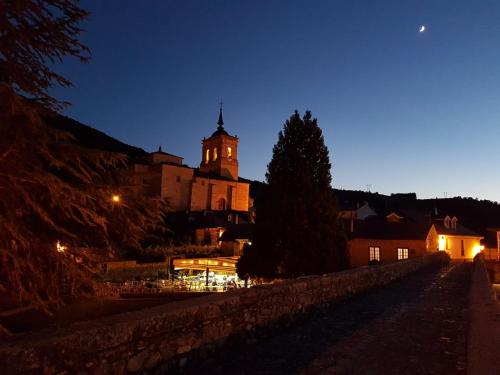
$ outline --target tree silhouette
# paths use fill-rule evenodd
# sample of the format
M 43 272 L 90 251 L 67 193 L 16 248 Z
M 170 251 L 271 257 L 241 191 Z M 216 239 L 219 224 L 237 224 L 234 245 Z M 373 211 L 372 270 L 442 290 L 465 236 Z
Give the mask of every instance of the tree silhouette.
M 30 305 L 52 308 L 78 297 L 93 294 L 92 264 L 86 261 L 80 247 L 98 249 L 101 259 L 141 253 L 145 242 L 162 241 L 154 235 L 161 235 L 164 227 L 154 200 L 127 194 L 127 160 L 125 155 L 82 147 L 66 132 L 48 127 L 41 119 L 46 117 L 48 111 L 36 103 L 27 103 L 25 99 L 0 88 L 0 216 L 0 308 L 8 306 Z M 68 247 L 64 253 L 57 252 L 56 241 Z M 119 193 L 120 201 L 115 203 L 111 197 Z M 83 262 L 75 262 L 76 258 L 83 258 Z
M 85 62 L 88 50 L 76 39 L 80 30 L 76 25 L 89 14 L 79 8 L 76 1 L 64 0 L 25 0 L 21 1 L 0 1 L 0 309 L 29 305 L 51 310 L 70 300 L 94 293 L 91 263 L 85 261 L 81 247 L 92 247 L 100 251 L 100 258 L 118 257 L 143 250 L 144 243 L 154 243 L 156 234 L 162 234 L 160 211 L 155 202 L 135 196 L 129 200 L 127 194 L 127 157 L 121 153 L 107 152 L 80 145 L 68 132 L 46 125 L 58 117 L 53 108 L 60 108 L 62 104 L 48 94 L 47 90 L 55 84 L 67 86 L 70 82 L 52 71 L 48 64 L 62 60 L 66 56 L 74 56 Z M 123 198 L 113 203 L 111 196 L 118 193 Z M 64 250 L 55 244 L 66 246 Z
M 78 1 L 72 0 L 2 0 L 0 4 L 0 85 L 13 89 L 16 93 L 21 94 L 40 101 L 52 109 L 60 109 L 67 103 L 59 101 L 49 94 L 48 90 L 55 85 L 66 87 L 71 85 L 70 81 L 52 70 L 51 66 L 57 62 L 62 62 L 65 57 L 74 57 L 85 63 L 89 58 L 89 49 L 78 40 L 78 36 L 82 30 L 79 26 L 80 22 L 86 19 L 89 13 L 78 6 Z
M 264 188 L 256 202 L 256 223 L 253 245 L 245 249 L 244 253 L 238 264 L 238 274 L 242 277 L 248 276 L 261 277 L 293 277 L 310 274 L 320 274 L 347 268 L 348 258 L 345 239 L 338 224 L 335 199 L 331 185 L 331 180 L 329 154 L 316 119 L 312 118 L 311 112 L 307 111 L 303 117 L 296 111 L 286 122 L 273 151 L 273 157 L 268 166 L 266 177 L 268 184 Z

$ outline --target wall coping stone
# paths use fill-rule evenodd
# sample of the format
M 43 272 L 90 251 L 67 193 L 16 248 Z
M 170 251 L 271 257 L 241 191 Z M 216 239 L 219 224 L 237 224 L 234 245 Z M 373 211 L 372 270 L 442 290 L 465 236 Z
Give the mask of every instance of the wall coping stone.
M 500 369 L 500 305 L 489 279 L 489 276 L 482 256 L 477 256 L 474 260 L 474 266 L 469 304 L 470 320 L 470 325 L 467 358 L 467 373 L 473 375 L 498 373 Z

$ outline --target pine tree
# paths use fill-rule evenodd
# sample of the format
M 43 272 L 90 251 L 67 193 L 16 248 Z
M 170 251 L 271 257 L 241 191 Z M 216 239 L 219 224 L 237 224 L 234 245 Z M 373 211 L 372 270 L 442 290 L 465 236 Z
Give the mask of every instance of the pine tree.
M 80 31 L 78 23 L 89 14 L 78 7 L 78 2 L 73 0 L 34 0 L 14 1 L 0 1 L 0 309 L 29 305 L 51 310 L 72 299 L 93 294 L 94 281 L 87 263 L 75 261 L 84 257 L 79 247 L 95 247 L 101 249 L 103 257 L 141 251 L 145 242 L 151 243 L 157 233 L 162 233 L 158 208 L 155 203 L 140 197 L 128 198 L 125 191 L 127 161 L 125 155 L 86 148 L 79 145 L 69 133 L 47 126 L 46 122 L 57 115 L 53 109 L 59 109 L 63 104 L 49 94 L 49 89 L 56 84 L 68 86 L 71 82 L 52 71 L 52 63 L 69 56 L 85 61 L 89 50 L 76 39 Z M 123 199 L 118 205 L 112 202 L 111 195 L 121 193 Z M 68 248 L 58 252 L 57 240 Z
M 90 50 L 79 41 L 78 36 L 82 30 L 78 25 L 88 17 L 89 13 L 79 7 L 77 0 L 1 0 L 0 5 L 0 86 L 11 89 L 16 93 L 41 102 L 47 107 L 54 109 L 60 109 L 69 103 L 59 101 L 49 94 L 49 89 L 55 85 L 66 87 L 71 85 L 70 81 L 53 70 L 53 65 L 67 57 L 74 57 L 85 63 L 89 58 Z
M 162 232 L 160 212 L 155 203 L 149 199 L 127 195 L 127 163 L 125 155 L 80 147 L 68 133 L 47 126 L 42 120 L 52 113 L 38 105 L 0 87 L 0 185 L 0 307 L 26 305 L 54 308 L 61 304 L 74 298 L 93 294 L 93 279 L 87 268 L 89 262 L 77 263 L 76 258 L 85 258 L 79 249 L 83 247 L 99 248 L 103 258 L 141 252 L 145 241 L 151 242 L 153 234 Z M 57 252 L 56 241 L 68 247 L 64 253 Z M 121 198 L 119 204 L 112 201 L 113 194 L 119 194 Z M 69 284 L 70 288 L 60 288 Z
M 316 119 L 312 118 L 311 112 L 307 111 L 303 117 L 296 111 L 286 122 L 273 151 L 273 158 L 269 164 L 266 176 L 267 184 L 256 203 L 256 224 L 253 246 L 246 248 L 238 266 L 238 272 L 241 277 L 294 277 L 311 274 L 320 274 L 345 269 L 348 265 L 348 258 L 346 240 L 341 231 L 337 219 L 336 202 L 331 185 L 331 167 L 328 150 Z

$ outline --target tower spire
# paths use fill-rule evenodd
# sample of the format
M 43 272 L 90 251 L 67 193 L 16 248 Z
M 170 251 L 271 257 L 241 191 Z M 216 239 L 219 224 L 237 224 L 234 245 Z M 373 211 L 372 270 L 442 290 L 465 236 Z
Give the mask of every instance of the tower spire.
M 224 124 L 223 120 L 222 109 L 223 103 L 222 101 L 218 104 L 220 104 L 220 108 L 219 117 L 217 124 L 218 124 L 218 129 L 222 129 Z

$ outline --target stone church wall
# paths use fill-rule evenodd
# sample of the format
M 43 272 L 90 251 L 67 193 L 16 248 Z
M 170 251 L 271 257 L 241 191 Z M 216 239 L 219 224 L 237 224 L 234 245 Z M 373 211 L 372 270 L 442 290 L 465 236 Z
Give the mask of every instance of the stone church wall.
M 162 166 L 162 173 L 161 196 L 162 199 L 166 199 L 172 209 L 181 211 L 189 208 L 191 186 L 191 182 L 193 178 L 193 169 L 185 167 L 180 167 L 166 164 Z
M 228 338 L 249 335 L 258 327 L 263 327 L 276 322 L 283 318 L 298 314 L 315 305 L 331 302 L 352 294 L 383 285 L 425 266 L 443 261 L 442 253 L 386 265 L 367 267 L 321 276 L 313 276 L 207 296 L 76 324 L 72 327 L 49 333 L 43 332 L 7 340 L 0 347 L 0 364 L 3 373 L 88 374 L 113 374 L 132 373 L 156 369 L 161 374 L 175 367 L 182 367 L 189 359 L 223 344 Z

